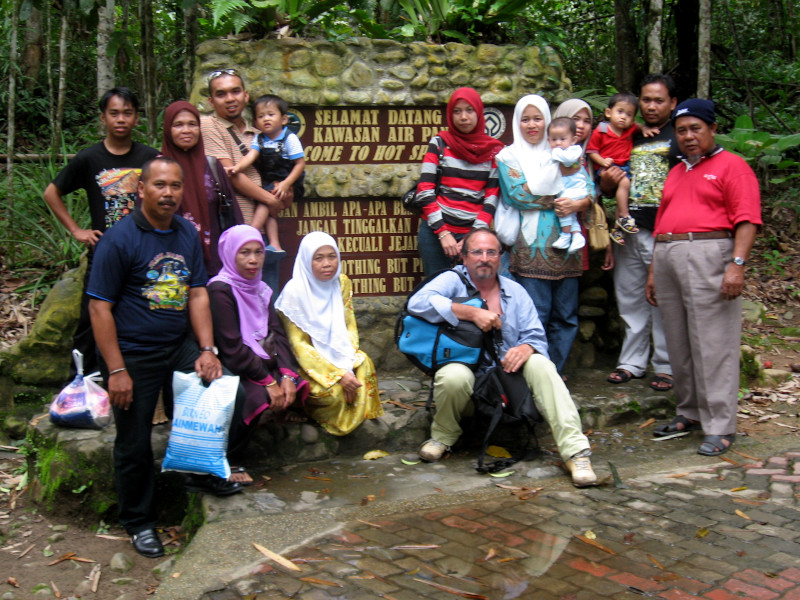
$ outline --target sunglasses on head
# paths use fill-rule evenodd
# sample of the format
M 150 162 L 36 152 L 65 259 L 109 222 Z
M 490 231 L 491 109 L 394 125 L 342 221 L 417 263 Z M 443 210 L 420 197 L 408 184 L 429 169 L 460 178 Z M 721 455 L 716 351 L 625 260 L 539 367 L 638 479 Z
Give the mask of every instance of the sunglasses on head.
M 234 76 L 241 77 L 236 69 L 229 68 L 227 69 L 223 69 L 214 71 L 209 74 L 208 79 L 208 83 L 222 76 L 229 75 Z

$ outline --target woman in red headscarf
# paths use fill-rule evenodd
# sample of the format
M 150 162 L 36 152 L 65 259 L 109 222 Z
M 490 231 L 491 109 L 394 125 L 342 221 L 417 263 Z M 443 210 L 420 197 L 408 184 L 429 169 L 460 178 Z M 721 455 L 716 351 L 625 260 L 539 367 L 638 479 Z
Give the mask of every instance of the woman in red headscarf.
M 203 250 L 204 261 L 209 277 L 215 275 L 221 267 L 217 249 L 217 242 L 222 231 L 230 226 L 244 222 L 233 189 L 223 167 L 211 157 L 206 157 L 200 130 L 200 116 L 198 111 L 190 102 L 178 101 L 167 106 L 164 116 L 162 154 L 177 161 L 183 170 L 184 180 L 183 198 L 178 214 L 191 222 L 197 231 Z
M 417 187 L 417 198 L 423 206 L 422 218 L 418 235 L 418 247 L 426 276 L 452 266 L 460 253 L 462 239 L 470 230 L 490 226 L 500 194 L 495 156 L 504 146 L 501 142 L 485 133 L 484 104 L 475 89 L 463 87 L 454 91 L 447 105 L 446 116 L 448 127 L 432 138 L 423 161 L 420 180 Z

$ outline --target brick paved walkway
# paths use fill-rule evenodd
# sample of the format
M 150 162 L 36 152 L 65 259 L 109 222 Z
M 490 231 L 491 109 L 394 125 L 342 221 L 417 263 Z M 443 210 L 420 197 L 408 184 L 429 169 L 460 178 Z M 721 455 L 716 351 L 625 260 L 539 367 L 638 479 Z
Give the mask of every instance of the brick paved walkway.
M 759 463 L 730 452 L 727 461 L 712 462 L 709 466 L 627 480 L 619 490 L 613 484 L 586 490 L 528 492 L 510 489 L 504 499 L 393 516 L 389 519 L 348 523 L 342 530 L 286 554 L 301 570 L 296 573 L 265 559 L 246 577 L 231 582 L 226 589 L 204 595 L 207 600 L 232 600 L 241 598 L 317 600 L 327 598 L 404 600 L 469 598 L 550 600 L 651 597 L 672 600 L 702 598 L 710 600 L 800 598 L 800 452 L 788 452 Z M 504 485 L 518 485 L 514 481 L 497 480 Z

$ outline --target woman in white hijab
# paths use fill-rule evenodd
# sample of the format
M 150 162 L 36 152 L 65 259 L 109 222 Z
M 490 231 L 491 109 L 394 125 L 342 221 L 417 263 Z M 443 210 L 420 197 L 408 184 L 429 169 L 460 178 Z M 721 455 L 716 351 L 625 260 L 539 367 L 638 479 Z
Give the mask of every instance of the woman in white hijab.
M 547 335 L 550 357 L 561 374 L 577 332 L 578 280 L 583 271 L 583 256 L 553 246 L 561 231 L 554 207 L 573 200 L 559 198 L 562 188 L 559 166 L 552 159 L 546 131 L 551 119 L 548 103 L 539 95 L 527 95 L 516 104 L 512 123 L 514 142 L 499 153 L 497 157 L 500 183 L 504 202 L 520 211 L 520 231 L 511 249 L 510 270 L 514 277 L 526 290 L 532 298 Z M 587 198 L 585 209 L 590 204 Z
M 372 419 L 384 414 L 380 402 L 374 365 L 367 355 L 359 349 L 359 339 L 352 303 L 352 286 L 348 277 L 341 273 L 340 255 L 335 239 L 324 232 L 316 231 L 306 235 L 301 242 L 294 265 L 292 278 L 286 285 L 277 300 L 275 306 L 284 325 L 292 351 L 300 366 L 301 377 L 310 383 L 310 394 L 305 404 L 305 412 L 332 435 L 347 435 L 367 419 Z

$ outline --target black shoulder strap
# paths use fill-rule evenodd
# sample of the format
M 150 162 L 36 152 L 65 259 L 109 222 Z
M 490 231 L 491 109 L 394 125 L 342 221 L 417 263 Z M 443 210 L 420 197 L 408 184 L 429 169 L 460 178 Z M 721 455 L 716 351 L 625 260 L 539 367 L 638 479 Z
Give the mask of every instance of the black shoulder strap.
M 440 190 L 440 185 L 442 174 L 443 169 L 442 164 L 444 157 L 445 144 L 443 139 L 438 135 L 434 137 L 437 141 L 438 151 L 438 161 L 436 169 L 435 178 L 435 186 L 434 191 L 437 198 L 438 198 Z
M 249 150 L 245 144 L 243 143 L 234 130 L 235 125 L 227 128 L 229 133 L 238 147 L 243 156 L 248 154 Z

